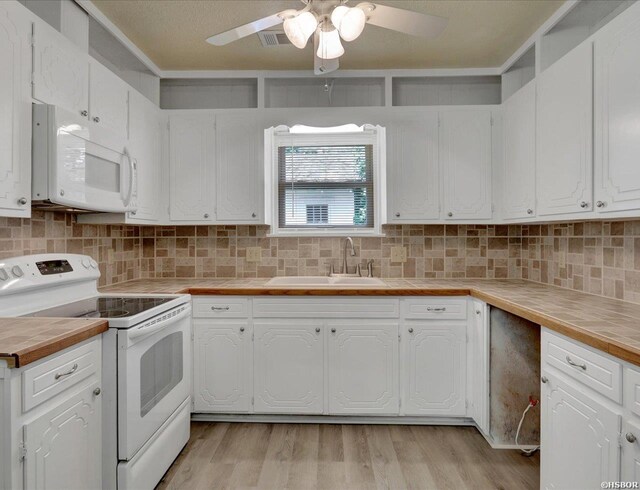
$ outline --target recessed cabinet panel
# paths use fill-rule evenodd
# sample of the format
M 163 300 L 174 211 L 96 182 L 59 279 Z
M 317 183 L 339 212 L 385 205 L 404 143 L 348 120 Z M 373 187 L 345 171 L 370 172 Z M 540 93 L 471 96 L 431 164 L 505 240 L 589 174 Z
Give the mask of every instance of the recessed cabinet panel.
M 59 106 L 75 114 L 88 115 L 89 105 L 88 95 L 89 77 L 88 55 L 54 29 L 42 22 L 37 22 L 34 27 L 33 66 L 33 98 L 41 102 Z
M 601 213 L 640 209 L 640 139 L 639 135 L 640 105 L 640 5 L 635 5 L 626 12 L 624 17 L 616 19 L 604 29 L 595 42 L 595 143 L 595 170 L 596 210 Z
M 509 219 L 529 218 L 535 216 L 535 133 L 536 129 L 535 125 L 536 101 L 535 81 L 531 81 L 512 96 L 503 105 L 503 163 L 502 180 L 503 218 Z
M 30 44 L 31 24 L 21 11 L 22 7 L 18 4 L 3 1 L 0 5 L 0 87 L 0 170 L 0 216 L 29 217 L 31 212 L 30 202 L 31 192 L 31 98 L 30 94 L 31 50 Z
M 417 222 L 438 219 L 440 214 L 440 195 L 438 159 L 438 117 L 436 112 L 416 114 L 401 114 L 387 126 L 387 145 L 388 207 L 388 222 Z
M 329 414 L 360 414 L 397 415 L 399 406 L 398 371 L 398 324 L 356 320 L 346 323 L 328 322 L 329 378 Z
M 35 489 L 55 489 L 70 488 L 97 489 L 102 487 L 102 397 L 93 394 L 100 384 L 96 382 L 56 407 L 24 426 L 23 430 L 26 453 L 24 461 L 24 488 Z
M 235 223 L 249 222 L 258 223 L 263 222 L 264 202 L 263 198 L 264 176 L 264 128 L 261 119 L 251 112 L 242 114 L 220 114 L 216 116 L 216 221 Z
M 453 110 L 440 113 L 440 158 L 443 175 L 444 203 L 444 217 L 449 220 L 490 219 L 492 215 L 491 187 L 492 143 L 491 111 L 485 110 Z
M 622 428 L 622 442 L 623 446 L 622 451 L 623 458 L 622 463 L 621 481 L 636 482 L 640 481 L 640 421 L 636 420 L 624 420 Z
M 246 413 L 250 411 L 252 391 L 252 362 L 253 358 L 250 322 L 241 320 L 217 322 L 205 320 L 194 320 L 194 329 L 194 403 L 196 412 Z
M 588 212 L 592 210 L 592 95 L 593 62 L 592 44 L 588 42 L 577 47 L 539 75 L 537 79 L 537 105 L 536 126 L 537 148 L 536 152 L 537 170 L 536 182 L 538 215 L 550 215 Z
M 601 482 L 620 481 L 620 462 L 621 456 L 618 441 L 621 425 L 621 416 L 595 400 L 573 385 L 543 370 L 543 378 L 547 380 L 542 386 L 541 425 L 541 446 L 541 489 L 597 488 Z
M 410 415 L 465 416 L 466 409 L 466 323 L 418 322 L 411 321 L 403 323 L 401 333 L 403 349 L 403 414 Z
M 129 110 L 129 93 L 127 85 L 117 76 L 105 67 L 93 60 L 89 61 L 89 108 L 90 120 L 98 126 L 106 128 L 123 138 L 128 138 Z
M 176 115 L 170 117 L 169 142 L 170 166 L 170 217 L 172 221 L 212 221 L 214 216 L 214 198 L 215 146 L 214 142 L 215 138 L 214 119 L 213 115 L 196 115 L 180 116 Z
M 302 320 L 282 320 L 271 322 L 254 322 L 254 413 L 307 414 L 322 414 L 324 406 L 324 338 L 322 323 Z

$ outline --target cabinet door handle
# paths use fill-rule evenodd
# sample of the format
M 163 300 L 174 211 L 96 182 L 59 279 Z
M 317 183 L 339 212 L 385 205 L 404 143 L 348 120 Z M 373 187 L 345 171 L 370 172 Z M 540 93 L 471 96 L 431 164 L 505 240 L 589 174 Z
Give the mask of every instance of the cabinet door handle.
M 245 331 L 245 327 L 240 327 L 240 329 L 239 329 L 241 333 Z
M 210 218 L 209 217 L 209 214 L 207 213 L 206 213 L 202 216 L 206 219 Z
M 447 215 L 449 217 L 453 217 L 453 213 L 452 212 L 448 212 Z
M 101 388 L 98 387 L 94 389 L 93 393 L 96 397 L 97 396 L 101 394 Z
M 633 433 L 629 432 L 627 433 L 626 433 L 625 437 L 628 442 L 633 443 L 637 440 L 636 436 Z
M 576 363 L 576 362 L 572 360 L 569 356 L 566 356 L 566 360 L 568 364 L 572 366 L 577 367 L 585 371 L 587 370 L 587 365 L 585 364 Z
M 331 328 L 331 332 L 334 333 L 336 333 L 336 328 Z
M 413 328 L 409 328 L 408 331 L 409 333 L 413 333 L 414 331 L 414 329 Z
M 427 311 L 432 312 L 444 312 L 446 311 L 446 307 L 427 307 Z
M 88 116 L 88 112 L 87 110 L 83 110 L 80 112 L 81 116 L 85 117 Z
M 532 215 L 533 213 L 533 209 L 529 208 L 528 210 L 527 208 L 527 213 L 528 215 Z
M 395 215 L 396 217 L 400 217 L 401 216 L 399 212 L 396 212 Z
M 596 207 L 601 208 L 605 207 L 606 203 L 602 201 L 597 201 L 596 203 Z
M 541 376 L 541 382 L 546 384 L 548 382 L 548 378 L 545 376 Z
M 320 327 L 316 327 L 315 330 L 316 333 L 320 333 L 321 330 Z
M 587 208 L 589 204 L 585 201 L 583 201 L 580 203 L 580 207 L 584 209 L 585 208 Z
M 76 363 L 75 363 L 70 370 L 62 373 L 56 373 L 54 377 L 55 379 L 56 380 L 60 380 L 59 379 L 70 375 L 74 373 L 78 368 L 78 364 Z
M 211 309 L 213 311 L 229 311 L 230 307 L 228 306 L 222 307 L 212 306 Z
M 251 214 L 252 218 L 256 218 L 257 216 L 257 215 L 255 212 Z
M 97 123 L 101 122 L 100 121 L 100 117 L 97 116 L 93 118 L 93 121 Z

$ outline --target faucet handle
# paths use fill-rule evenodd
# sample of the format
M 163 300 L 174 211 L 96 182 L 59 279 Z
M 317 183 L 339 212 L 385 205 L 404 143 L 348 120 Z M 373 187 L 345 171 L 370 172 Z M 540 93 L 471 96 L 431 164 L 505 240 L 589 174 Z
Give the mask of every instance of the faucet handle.
M 355 272 L 357 276 L 362 277 L 361 269 L 361 265 L 359 262 L 356 266 L 356 272 Z
M 373 266 L 374 260 L 372 259 L 367 262 L 367 277 L 373 277 Z

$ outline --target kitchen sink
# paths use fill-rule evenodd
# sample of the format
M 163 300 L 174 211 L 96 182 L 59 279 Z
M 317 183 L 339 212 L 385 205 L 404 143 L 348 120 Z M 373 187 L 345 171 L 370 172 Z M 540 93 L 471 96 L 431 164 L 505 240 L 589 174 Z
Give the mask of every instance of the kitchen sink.
M 273 278 L 267 282 L 267 286 L 276 286 L 285 287 L 289 286 L 302 287 L 325 286 L 332 286 L 336 287 L 343 286 L 385 286 L 385 282 L 378 278 L 363 277 L 333 276 L 284 276 Z

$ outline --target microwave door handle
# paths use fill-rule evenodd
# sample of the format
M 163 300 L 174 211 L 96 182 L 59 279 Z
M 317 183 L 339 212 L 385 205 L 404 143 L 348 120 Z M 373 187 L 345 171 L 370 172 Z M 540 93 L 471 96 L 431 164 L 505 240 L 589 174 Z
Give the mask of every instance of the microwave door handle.
M 125 148 L 123 155 L 127 160 L 129 165 L 128 172 L 128 186 L 127 193 L 126 197 L 122 196 L 125 207 L 128 207 L 130 203 L 133 196 L 133 188 L 135 169 L 135 165 L 134 161 L 131 157 Z
M 190 316 L 191 312 L 191 308 L 187 306 L 180 312 L 174 315 L 171 314 L 173 310 L 162 315 L 168 317 L 155 323 L 149 322 L 132 328 L 126 333 L 131 344 L 135 343 L 141 338 L 149 336 L 162 330 L 172 325 L 186 317 Z M 183 308 L 183 306 L 177 308 Z

